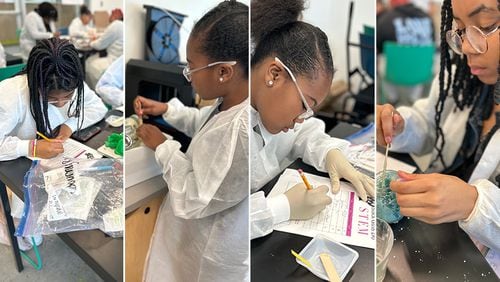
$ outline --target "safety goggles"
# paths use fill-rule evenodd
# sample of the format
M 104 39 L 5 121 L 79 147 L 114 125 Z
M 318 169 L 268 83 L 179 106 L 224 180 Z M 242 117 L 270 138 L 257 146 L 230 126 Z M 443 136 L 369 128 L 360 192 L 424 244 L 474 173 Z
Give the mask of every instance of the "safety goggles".
M 284 68 L 288 73 L 295 85 L 297 89 L 303 104 L 303 106 L 306 111 L 299 115 L 298 118 L 300 119 L 304 119 L 304 120 L 313 116 L 314 114 L 313 110 L 312 109 L 308 104 L 299 86 L 295 77 L 289 68 L 277 57 L 275 57 L 275 61 L 279 62 Z
M 191 82 L 193 73 L 201 70 L 209 68 L 216 65 L 223 64 L 228 64 L 232 66 L 236 64 L 238 62 L 234 61 L 219 61 L 217 62 L 211 63 L 203 67 L 198 68 L 194 69 L 191 70 L 188 65 L 185 66 L 183 70 L 183 74 L 187 81 L 190 82 Z

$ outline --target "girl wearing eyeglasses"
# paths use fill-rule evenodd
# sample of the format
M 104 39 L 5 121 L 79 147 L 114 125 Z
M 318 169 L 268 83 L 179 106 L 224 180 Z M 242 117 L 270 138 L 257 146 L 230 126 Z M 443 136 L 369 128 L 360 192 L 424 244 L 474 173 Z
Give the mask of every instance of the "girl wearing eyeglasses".
M 496 0 L 444 0 L 442 8 L 440 73 L 433 83 L 429 97 L 418 101 L 411 107 L 401 107 L 396 110 L 390 105 L 377 106 L 377 142 L 383 146 L 390 144 L 393 151 L 410 153 L 424 174 L 411 174 L 399 172 L 402 181 L 391 182 L 391 189 L 396 192 L 401 213 L 432 224 L 457 221 L 463 230 L 490 248 L 500 251 L 500 196 L 499 181 L 500 135 L 498 131 L 500 114 L 499 97 L 494 95 L 494 88 L 499 79 L 499 40 L 500 2 Z
M 213 106 L 198 109 L 184 106 L 176 97 L 165 104 L 142 97 L 137 97 L 134 104 L 137 115 L 161 115 L 172 126 L 193 138 L 185 154 L 180 151 L 180 145 L 177 141 L 167 140 L 157 127 L 147 124 L 138 128 L 137 134 L 147 146 L 154 150 L 157 162 L 163 170 L 163 177 L 167 184 L 168 192 L 159 212 L 145 267 L 144 281 L 249 281 L 248 194 L 248 35 L 248 6 L 235 1 L 224 1 L 204 15 L 194 26 L 187 43 L 187 66 L 184 70 L 185 78 L 191 82 L 194 89 L 203 99 L 218 99 Z
M 63 152 L 63 142 L 76 130 L 87 127 L 101 120 L 107 111 L 105 106 L 97 95 L 84 84 L 84 75 L 76 49 L 69 41 L 56 38 L 40 40 L 29 54 L 26 68 L 18 74 L 13 77 L 0 82 L 0 161 L 12 160 L 21 157 L 37 157 L 46 159 L 55 157 Z M 12 217 L 21 218 L 23 203 L 14 194 L 12 206 Z M 31 241 L 27 238 L 18 238 L 19 249 L 26 250 L 31 248 Z M 50 142 L 42 139 L 37 140 L 37 131 L 54 140 Z M 37 245 L 41 242 L 41 236 L 36 236 L 35 240 Z
M 250 134 L 251 152 L 251 188 L 253 193 L 261 188 L 298 158 L 320 170 L 328 172 L 331 180 L 333 193 L 337 193 L 340 188 L 339 178 L 344 178 L 351 182 L 362 200 L 367 200 L 367 196 L 373 196 L 373 180 L 356 170 L 349 162 L 344 155 L 349 145 L 347 141 L 331 137 L 325 133 L 325 126 L 323 122 L 313 117 L 313 109 L 319 105 L 328 94 L 334 73 L 332 57 L 326 34 L 318 28 L 298 19 L 304 8 L 304 0 L 286 1 L 272 1 L 256 0 L 251 3 L 251 15 L 252 19 L 251 32 L 255 45 L 251 62 L 251 130 Z M 329 188 L 324 186 L 309 190 L 302 184 L 298 184 L 284 194 L 266 199 L 263 192 L 257 192 L 251 195 L 251 235 L 253 239 L 271 233 L 275 224 L 291 219 L 310 219 L 332 202 L 326 194 Z

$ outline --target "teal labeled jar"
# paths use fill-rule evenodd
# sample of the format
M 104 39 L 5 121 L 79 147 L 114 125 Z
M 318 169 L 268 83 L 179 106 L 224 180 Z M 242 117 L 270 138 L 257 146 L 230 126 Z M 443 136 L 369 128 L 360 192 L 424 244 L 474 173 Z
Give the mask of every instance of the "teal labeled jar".
M 395 193 L 390 189 L 390 185 L 391 181 L 394 181 L 399 179 L 397 171 L 391 170 L 386 170 L 385 177 L 383 171 L 378 172 L 376 176 L 377 181 L 376 208 L 377 213 L 377 217 L 389 223 L 396 223 L 404 217 L 401 215 L 399 206 L 397 202 Z

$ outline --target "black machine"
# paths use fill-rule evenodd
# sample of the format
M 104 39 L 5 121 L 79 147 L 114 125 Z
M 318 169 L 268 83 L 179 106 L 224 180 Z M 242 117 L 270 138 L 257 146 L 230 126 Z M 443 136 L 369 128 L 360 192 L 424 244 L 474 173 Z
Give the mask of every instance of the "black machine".
M 131 59 L 126 65 L 126 112 L 126 116 L 134 114 L 133 101 L 137 95 L 139 95 L 159 101 L 166 102 L 172 98 L 176 97 L 187 106 L 194 106 L 194 92 L 189 82 L 184 77 L 182 73 L 182 66 L 176 65 L 171 65 L 141 60 Z

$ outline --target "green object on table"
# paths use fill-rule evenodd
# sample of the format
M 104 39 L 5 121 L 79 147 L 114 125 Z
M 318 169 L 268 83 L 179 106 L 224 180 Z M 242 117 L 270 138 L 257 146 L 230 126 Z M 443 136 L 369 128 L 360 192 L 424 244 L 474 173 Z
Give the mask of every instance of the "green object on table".
M 118 155 L 123 156 L 124 147 L 123 138 L 120 138 L 118 141 L 117 145 L 114 152 Z
M 107 139 L 105 143 L 106 146 L 112 149 L 116 149 L 114 151 L 114 153 L 118 155 L 123 156 L 124 147 L 123 144 L 123 134 L 112 133 Z

